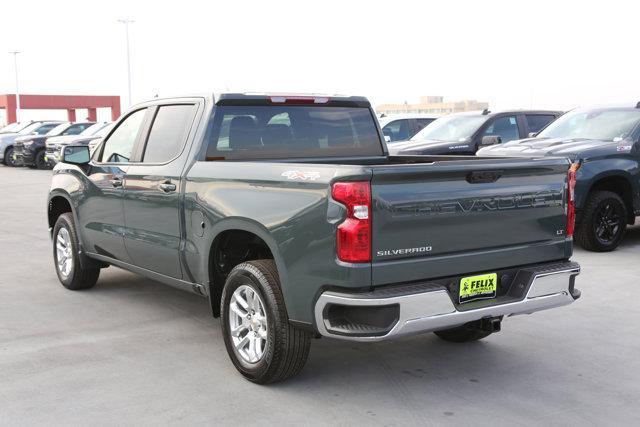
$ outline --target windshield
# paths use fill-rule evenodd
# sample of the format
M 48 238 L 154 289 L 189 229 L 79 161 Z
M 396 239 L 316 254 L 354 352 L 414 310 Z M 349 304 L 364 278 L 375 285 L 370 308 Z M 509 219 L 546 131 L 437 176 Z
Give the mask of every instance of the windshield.
M 486 120 L 487 116 L 458 115 L 439 118 L 427 126 L 410 139 L 412 141 L 431 140 L 451 142 L 464 142 L 472 136 Z
M 559 118 L 539 133 L 538 137 L 546 138 L 581 139 L 595 139 L 607 141 L 618 141 L 628 137 L 635 127 L 640 121 L 640 109 L 638 110 L 594 110 L 588 111 L 580 110 L 568 113 Z
M 35 132 L 42 124 L 41 122 L 34 122 L 36 123 L 31 123 L 18 132 L 19 134 L 24 135 L 28 135 Z
M 107 135 L 108 132 L 112 129 L 113 125 L 113 123 L 106 123 L 104 127 L 94 133 L 93 136 L 99 137 L 101 138 Z
M 17 128 L 19 125 L 19 123 L 11 123 L 1 128 L 0 129 L 0 133 L 4 133 L 13 132 L 17 131 L 14 129 Z
M 68 123 L 64 123 L 57 126 L 56 126 L 46 133 L 47 136 L 54 136 L 58 135 L 64 131 L 69 125 Z
M 95 134 L 106 126 L 107 126 L 107 123 L 96 123 L 88 127 L 80 133 L 78 134 L 81 136 L 91 136 Z

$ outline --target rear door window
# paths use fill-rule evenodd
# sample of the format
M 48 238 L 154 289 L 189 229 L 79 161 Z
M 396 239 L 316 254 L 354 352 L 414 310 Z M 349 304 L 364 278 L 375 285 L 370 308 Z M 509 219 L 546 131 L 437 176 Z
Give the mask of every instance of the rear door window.
M 249 159 L 352 156 L 373 156 L 382 155 L 382 147 L 373 116 L 368 108 L 317 106 L 312 107 L 295 105 L 289 106 L 220 106 L 215 109 L 212 128 L 208 134 L 207 158 L 216 160 L 231 159 Z
M 165 105 L 159 107 L 155 116 L 147 141 L 143 157 L 143 163 L 163 163 L 173 159 L 181 152 L 185 141 L 193 120 L 196 105 L 190 104 L 183 105 Z
M 554 115 L 526 114 L 526 118 L 528 126 L 528 131 L 537 133 L 545 127 L 551 122 L 556 119 Z

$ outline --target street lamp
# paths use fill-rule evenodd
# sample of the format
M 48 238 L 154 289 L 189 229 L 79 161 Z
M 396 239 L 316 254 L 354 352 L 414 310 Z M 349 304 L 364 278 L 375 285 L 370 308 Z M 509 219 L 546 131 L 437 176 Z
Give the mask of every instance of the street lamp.
M 128 101 L 129 107 L 132 103 L 131 90 L 131 73 L 130 56 L 129 33 L 129 24 L 135 22 L 134 20 L 126 19 L 119 19 L 118 22 L 123 23 L 125 27 L 126 41 L 127 68 L 128 95 Z
M 22 52 L 18 51 L 10 51 L 9 53 L 14 55 L 14 60 L 15 80 L 15 84 L 16 106 L 16 122 L 19 122 L 20 108 L 20 102 L 19 87 L 18 74 L 17 55 Z

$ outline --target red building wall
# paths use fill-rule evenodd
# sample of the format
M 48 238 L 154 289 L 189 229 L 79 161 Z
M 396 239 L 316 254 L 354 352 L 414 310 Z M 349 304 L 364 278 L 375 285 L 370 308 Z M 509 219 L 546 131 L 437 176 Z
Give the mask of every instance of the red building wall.
M 93 121 L 97 120 L 97 108 L 111 108 L 111 120 L 115 120 L 121 115 L 120 106 L 120 96 L 96 96 L 74 95 L 20 95 L 20 109 L 62 109 L 67 110 L 68 120 L 76 121 L 76 109 L 87 109 L 89 119 Z M 16 112 L 16 96 L 12 94 L 0 95 L 0 108 L 5 108 L 7 111 L 7 122 L 10 123 L 17 121 Z

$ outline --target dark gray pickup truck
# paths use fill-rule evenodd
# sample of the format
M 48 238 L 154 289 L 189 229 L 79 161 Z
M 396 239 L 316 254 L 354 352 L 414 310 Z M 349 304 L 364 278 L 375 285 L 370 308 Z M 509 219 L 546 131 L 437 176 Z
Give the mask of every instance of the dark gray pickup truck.
M 622 241 L 628 224 L 634 224 L 640 212 L 640 102 L 634 107 L 614 107 L 580 108 L 569 112 L 551 124 L 535 137 L 485 147 L 478 151 L 477 156 L 540 157 L 544 156 L 565 157 L 571 160 L 576 177 L 575 194 L 576 228 L 575 240 L 588 250 L 602 252 L 615 250 Z
M 163 99 L 138 105 L 123 115 L 90 158 L 88 146 L 67 146 L 54 170 L 48 202 L 48 220 L 53 240 L 53 256 L 57 274 L 64 287 L 75 290 L 94 287 L 101 268 L 114 265 L 208 298 L 215 318 L 220 316 L 224 340 L 232 362 L 245 377 L 260 384 L 282 380 L 298 373 L 307 359 L 311 338 L 321 336 L 360 341 L 377 341 L 432 331 L 445 340 L 460 342 L 478 340 L 498 331 L 505 315 L 526 314 L 571 303 L 581 295 L 573 285 L 580 266 L 570 261 L 574 218 L 571 192 L 574 177 L 565 158 L 520 159 L 434 156 L 388 157 L 383 135 L 368 101 L 361 97 L 300 96 L 227 94 L 216 96 Z

